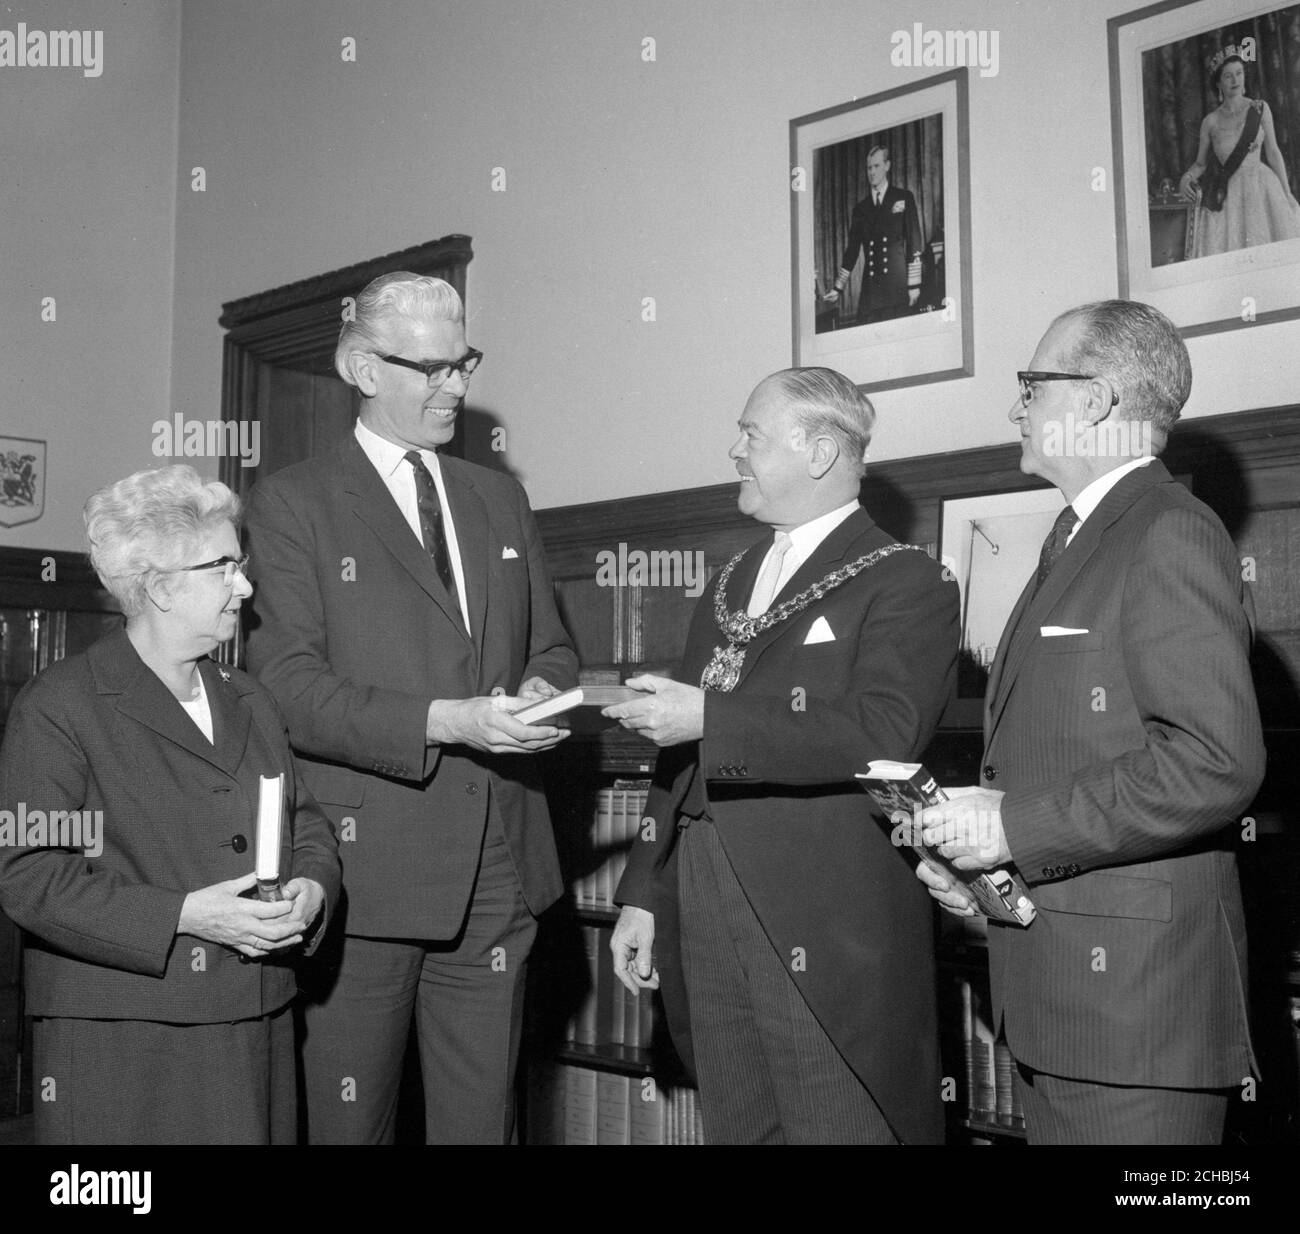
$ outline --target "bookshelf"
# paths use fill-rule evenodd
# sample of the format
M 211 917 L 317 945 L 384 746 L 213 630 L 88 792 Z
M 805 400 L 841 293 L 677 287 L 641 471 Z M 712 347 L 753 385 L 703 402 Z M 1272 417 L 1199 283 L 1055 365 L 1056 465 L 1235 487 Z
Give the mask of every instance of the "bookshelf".
M 1300 1140 L 1300 788 L 1300 405 L 1201 417 L 1179 425 L 1164 459 L 1221 517 L 1253 574 L 1258 630 L 1253 663 L 1269 753 L 1268 777 L 1252 810 L 1260 838 L 1238 846 L 1251 945 L 1253 1023 L 1264 1079 L 1253 1107 L 1233 1110 L 1227 1141 L 1255 1144 Z M 657 553 L 665 565 L 688 559 L 709 577 L 764 530 L 736 510 L 734 483 L 539 511 L 537 516 L 562 611 L 585 667 L 603 680 L 620 680 L 643 668 L 670 673 L 680 659 L 695 598 L 679 587 L 598 578 L 601 563 Z M 879 525 L 900 540 L 933 547 L 938 540 L 940 502 L 956 495 L 1043 487 L 1019 471 L 1019 446 L 1013 443 L 870 465 L 861 499 Z M 1005 1099 L 998 1111 L 994 1057 L 994 1098 L 976 1094 L 967 1066 L 967 1002 L 979 1003 L 988 968 L 978 942 L 940 930 L 937 955 L 944 1075 L 957 1083 L 949 1109 L 950 1143 L 1016 1145 L 1024 1140 Z M 549 757 L 548 780 L 557 837 L 566 850 L 589 829 L 596 791 L 621 778 L 647 776 L 656 750 L 620 729 L 578 732 Z M 555 1039 L 555 1021 L 572 1014 L 573 985 L 545 987 L 532 988 L 532 1030 L 525 1055 L 531 1073 L 557 1064 L 681 1086 L 661 1017 L 649 1044 L 630 1054 L 617 1046 L 580 1047 Z M 982 738 L 964 710 L 952 708 L 924 758 L 942 783 L 977 784 Z M 582 963 L 581 925 L 612 928 L 615 911 L 580 908 L 570 900 L 548 915 L 536 952 L 543 964 L 571 971 Z
M 697 1097 L 685 1081 L 663 1028 L 662 1008 L 656 992 L 645 990 L 634 996 L 613 976 L 607 947 L 618 913 L 611 900 L 641 817 L 656 752 L 651 744 L 582 710 L 571 714 L 575 733 L 546 759 L 546 778 L 568 894 L 543 917 L 529 967 L 529 992 L 524 1055 L 530 1060 L 522 1090 L 524 1139 L 528 1143 L 609 1144 L 702 1143 Z

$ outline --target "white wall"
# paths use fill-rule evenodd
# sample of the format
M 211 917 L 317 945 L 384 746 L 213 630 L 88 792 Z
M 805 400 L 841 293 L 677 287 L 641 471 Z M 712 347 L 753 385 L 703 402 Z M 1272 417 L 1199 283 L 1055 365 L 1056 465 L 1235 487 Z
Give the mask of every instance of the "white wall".
M 175 5 L 135 0 L 106 9 L 108 70 L 98 82 L 22 79 L 18 110 L 0 110 L 24 141 L 18 176 L 0 179 L 7 220 L 19 209 L 17 277 L 4 279 L 7 430 L 51 438 L 56 471 L 50 515 L 11 537 L 21 543 L 75 546 L 81 500 L 94 485 L 149 463 L 149 428 L 168 404 L 166 331 L 171 320 L 171 409 L 199 420 L 219 415 L 222 302 L 453 232 L 470 233 L 478 254 L 469 268 L 470 340 L 488 354 L 470 400 L 508 426 L 508 459 L 540 507 L 715 483 L 735 474 L 725 456 L 743 400 L 759 376 L 790 363 L 788 123 L 791 118 L 932 74 L 889 66 L 890 33 L 903 24 L 1000 30 L 1000 74 L 970 79 L 975 378 L 879 394 L 876 460 L 1009 441 L 1014 380 L 1050 316 L 1069 304 L 1117 293 L 1112 196 L 1090 188 L 1093 167 L 1111 168 L 1106 18 L 1133 8 L 1132 0 L 961 3 L 937 0 L 915 10 L 864 0 L 195 0 L 182 4 L 177 88 Z M 1297 396 L 1282 360 L 1300 351 L 1300 321 L 1190 340 L 1197 381 L 1187 416 L 1289 402 Z M 48 284 L 63 292 L 58 328 L 37 325 L 35 300 Z M 641 297 L 656 297 L 658 321 L 641 321 Z M 189 191 L 189 170 L 205 168 L 206 192 Z M 341 61 L 343 38 L 358 39 L 357 63 Z M 655 63 L 641 61 L 642 38 L 657 40 Z M 491 191 L 493 168 L 506 169 L 507 192 Z M 47 3 L 40 19 L 53 27 L 61 4 Z M 167 281 L 175 254 L 174 304 L 169 315 Z M 179 138 L 170 129 L 179 89 Z
M 91 490 L 157 461 L 150 452 L 152 422 L 167 414 L 170 381 L 180 14 L 168 0 L 131 0 L 130 5 L 47 0 L 0 7 L 0 27 L 12 31 L 24 20 L 31 30 L 103 30 L 103 72 L 89 79 L 77 68 L 0 66 L 0 374 L 0 435 L 44 439 L 48 444 L 46 511 L 38 521 L 0 532 L 0 544 L 72 549 L 82 547 L 81 509 Z M 54 296 L 56 321 L 41 321 L 41 301 Z

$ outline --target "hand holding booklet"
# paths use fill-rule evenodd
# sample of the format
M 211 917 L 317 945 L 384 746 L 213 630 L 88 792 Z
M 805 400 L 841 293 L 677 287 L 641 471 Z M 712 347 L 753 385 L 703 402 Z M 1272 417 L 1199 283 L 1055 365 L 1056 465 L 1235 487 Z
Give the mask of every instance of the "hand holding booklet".
M 642 697 L 643 693 L 630 687 L 617 685 L 582 685 L 528 705 L 513 713 L 514 718 L 525 724 L 539 724 L 553 716 L 561 714 L 580 706 L 605 707 Z
M 1036 910 L 1019 875 L 1006 867 L 988 871 L 963 871 L 955 869 L 938 851 L 922 843 L 916 817 L 923 808 L 949 800 L 924 765 L 877 760 L 869 763 L 867 772 L 856 776 L 865 791 L 873 798 L 893 824 L 903 826 L 902 835 L 923 861 L 952 884 L 959 894 L 965 895 L 970 906 L 990 919 L 1027 927 L 1036 917 Z

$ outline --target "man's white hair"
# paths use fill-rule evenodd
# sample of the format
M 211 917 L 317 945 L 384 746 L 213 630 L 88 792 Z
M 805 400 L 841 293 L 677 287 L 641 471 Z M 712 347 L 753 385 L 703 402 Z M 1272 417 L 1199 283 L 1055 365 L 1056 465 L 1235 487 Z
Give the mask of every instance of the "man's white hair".
M 382 355 L 391 353 L 391 336 L 402 321 L 423 318 L 460 322 L 465 318 L 463 304 L 456 289 L 442 279 L 399 271 L 379 276 L 370 282 L 357 296 L 355 321 L 346 321 L 341 329 L 335 353 L 335 369 L 345 382 L 355 385 L 348 363 L 349 357 L 355 351 L 369 351 Z

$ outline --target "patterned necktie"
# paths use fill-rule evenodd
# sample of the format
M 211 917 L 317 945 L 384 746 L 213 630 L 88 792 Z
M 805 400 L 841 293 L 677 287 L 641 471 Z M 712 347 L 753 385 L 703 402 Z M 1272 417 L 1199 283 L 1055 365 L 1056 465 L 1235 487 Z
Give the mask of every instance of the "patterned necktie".
M 793 544 L 789 535 L 783 532 L 776 532 L 774 548 L 763 571 L 755 585 L 747 609 L 747 614 L 752 617 L 763 614 L 769 607 L 777 591 L 777 584 L 785 556 Z
M 1078 518 L 1072 506 L 1067 505 L 1058 515 L 1042 547 L 1036 576 L 1035 593 L 1043 585 L 1057 561 L 1065 549 L 1071 532 Z
M 460 603 L 445 533 L 443 513 L 436 485 L 418 452 L 413 450 L 405 453 L 404 458 L 412 467 L 415 478 L 418 511 L 424 544 L 431 557 L 437 574 L 452 599 L 456 612 L 460 613 Z

